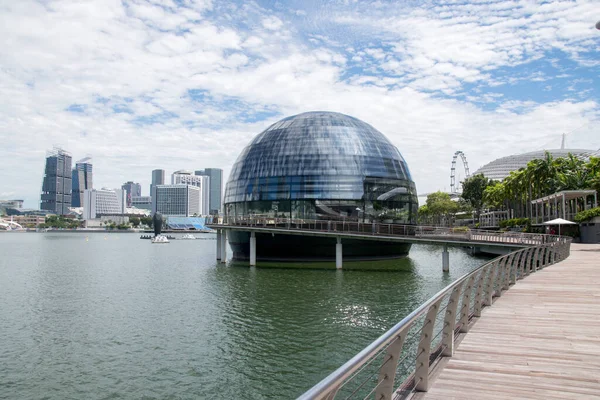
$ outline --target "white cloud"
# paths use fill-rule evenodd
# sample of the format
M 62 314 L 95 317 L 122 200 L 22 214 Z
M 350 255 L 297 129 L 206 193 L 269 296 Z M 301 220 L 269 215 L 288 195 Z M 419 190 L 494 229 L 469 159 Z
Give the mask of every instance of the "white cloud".
M 452 154 L 459 149 L 467 153 L 472 169 L 502 155 L 531 150 L 555 137 L 558 146 L 560 133 L 600 118 L 595 81 L 570 83 L 592 86 L 592 92 L 579 91 L 580 96 L 545 102 L 524 97 L 518 100 L 507 99 L 497 89 L 490 93 L 464 92 L 466 83 L 542 81 L 542 88 L 550 84 L 542 72 L 531 71 L 515 77 L 495 70 L 542 57 L 547 49 L 568 48 L 572 63 L 580 63 L 591 35 L 582 21 L 591 15 L 591 5 L 583 0 L 568 7 L 561 3 L 535 7 L 526 2 L 436 6 L 432 9 L 388 8 L 382 3 L 357 16 L 349 5 L 343 16 L 330 8 L 317 20 L 305 9 L 301 23 L 313 23 L 319 32 L 302 31 L 303 25 L 290 26 L 274 13 L 254 5 L 204 2 L 138 1 L 127 3 L 98 0 L 84 3 L 25 0 L 0 4 L 0 141 L 0 191 L 26 198 L 28 207 L 38 204 L 45 151 L 55 144 L 64 146 L 77 159 L 89 154 L 93 155 L 96 186 L 118 186 L 126 180 L 139 180 L 147 191 L 151 169 L 222 167 L 227 171 L 244 145 L 269 124 L 286 115 L 311 110 L 332 110 L 354 115 L 382 131 L 398 146 L 410 165 L 420 192 L 444 188 Z M 585 127 L 574 140 L 573 147 L 600 147 L 600 138 Z M 328 18 L 354 24 L 342 31 L 336 27 L 318 26 Z M 579 75 L 577 69 L 562 72 L 573 79 Z M 445 98 L 464 93 L 464 100 Z

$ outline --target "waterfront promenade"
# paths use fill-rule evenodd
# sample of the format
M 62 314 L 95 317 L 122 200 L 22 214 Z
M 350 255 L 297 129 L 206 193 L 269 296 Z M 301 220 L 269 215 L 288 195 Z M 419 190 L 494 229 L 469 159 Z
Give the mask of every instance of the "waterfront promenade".
M 506 399 L 510 398 L 529 399 L 567 399 L 600 398 L 600 245 L 571 244 L 571 254 L 567 259 L 520 280 L 490 307 L 485 308 L 480 319 L 476 322 L 455 350 L 453 357 L 445 359 L 447 363 L 440 365 L 428 392 L 415 394 L 413 399 Z

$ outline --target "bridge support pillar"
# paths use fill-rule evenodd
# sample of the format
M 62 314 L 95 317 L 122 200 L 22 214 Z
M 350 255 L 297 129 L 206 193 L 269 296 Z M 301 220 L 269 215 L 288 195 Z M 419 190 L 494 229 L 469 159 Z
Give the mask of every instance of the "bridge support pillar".
M 250 241 L 250 266 L 256 266 L 256 236 L 254 231 L 251 232 Z
M 342 247 L 341 238 L 337 236 L 336 241 L 337 241 L 336 246 L 336 269 L 342 269 Z
M 449 272 L 449 254 L 448 249 L 446 245 L 445 244 L 443 249 L 442 256 L 442 262 L 443 272 Z
M 216 244 L 216 259 L 218 262 L 221 258 L 221 239 L 222 231 L 221 229 L 217 229 Z
M 227 230 L 223 229 L 220 236 L 220 262 L 222 263 L 226 263 L 227 255 Z

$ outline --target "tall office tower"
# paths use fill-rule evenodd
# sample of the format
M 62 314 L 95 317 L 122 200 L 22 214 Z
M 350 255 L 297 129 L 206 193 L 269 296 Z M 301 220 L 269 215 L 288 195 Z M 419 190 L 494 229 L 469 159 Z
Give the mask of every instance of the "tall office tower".
M 196 186 L 184 184 L 177 184 L 173 185 L 157 185 L 153 186 L 152 199 L 152 214 L 159 212 L 166 216 L 183 216 L 188 217 L 201 213 L 201 209 L 200 188 Z
M 72 174 L 71 170 L 72 158 L 69 153 L 60 148 L 56 147 L 47 153 L 45 168 L 45 174 L 43 180 L 41 196 L 40 209 L 60 215 L 64 215 L 68 214 L 71 203 L 72 179 Z
M 195 175 L 199 175 L 208 176 L 210 179 L 209 214 L 213 215 L 217 215 L 222 211 L 222 207 L 223 171 L 222 169 L 214 168 L 205 168 L 207 169 L 195 171 Z
M 137 197 L 141 196 L 141 186 L 139 183 L 131 182 L 133 181 L 128 181 L 122 185 L 121 189 L 125 191 L 126 193 L 126 203 L 127 207 L 131 207 L 132 201 L 132 197 Z
M 152 189 L 154 185 L 164 185 L 165 183 L 165 170 L 161 169 L 157 169 L 152 171 L 152 179 L 150 187 L 150 195 L 152 196 L 153 189 Z
M 87 157 L 78 161 L 72 171 L 72 190 L 71 207 L 83 207 L 83 194 L 86 189 L 93 189 L 93 176 L 91 158 Z
M 203 176 L 193 175 L 191 171 L 183 170 L 173 172 L 171 180 L 173 185 L 180 184 L 190 185 L 198 187 L 200 190 L 199 197 L 200 195 L 200 210 L 199 214 L 204 215 L 209 215 L 210 178 L 207 176 Z

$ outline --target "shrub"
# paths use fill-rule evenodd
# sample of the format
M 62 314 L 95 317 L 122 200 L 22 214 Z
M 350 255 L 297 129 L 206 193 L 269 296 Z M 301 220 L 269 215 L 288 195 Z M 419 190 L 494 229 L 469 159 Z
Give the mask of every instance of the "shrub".
M 500 228 L 508 228 L 521 227 L 525 227 L 529 230 L 531 223 L 529 218 L 512 218 L 514 219 L 504 220 L 500 222 Z
M 600 207 L 597 207 L 577 213 L 574 218 L 575 222 L 580 222 L 578 223 L 584 222 L 598 216 L 600 216 Z

